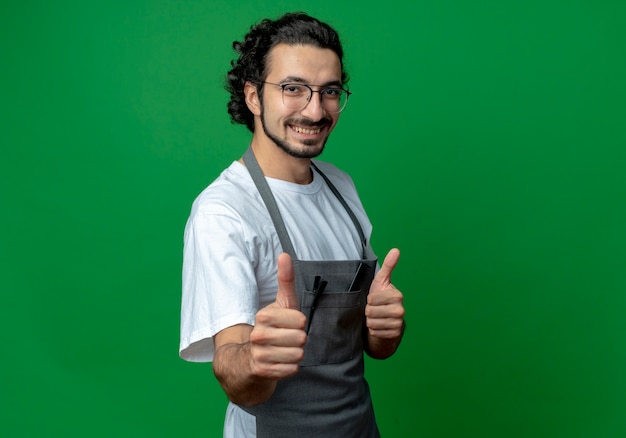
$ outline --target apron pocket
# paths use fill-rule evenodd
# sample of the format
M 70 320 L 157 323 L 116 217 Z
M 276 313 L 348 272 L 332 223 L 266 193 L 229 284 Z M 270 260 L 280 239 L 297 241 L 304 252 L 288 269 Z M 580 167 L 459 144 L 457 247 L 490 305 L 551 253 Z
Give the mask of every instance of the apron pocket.
M 342 362 L 352 359 L 355 353 L 361 351 L 362 341 L 361 337 L 364 314 L 365 295 L 361 291 L 343 292 L 324 291 L 318 298 L 314 311 L 311 313 L 311 304 L 314 300 L 312 291 L 306 291 L 304 295 L 303 312 L 311 321 L 307 342 L 304 349 L 304 357 L 300 364 L 302 366 L 312 366 Z

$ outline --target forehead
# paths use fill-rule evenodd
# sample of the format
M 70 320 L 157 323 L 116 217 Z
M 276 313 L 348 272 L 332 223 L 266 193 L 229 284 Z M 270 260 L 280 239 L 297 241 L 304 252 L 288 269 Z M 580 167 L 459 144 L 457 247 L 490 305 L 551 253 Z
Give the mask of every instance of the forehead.
M 270 50 L 267 60 L 267 75 L 266 80 L 271 82 L 284 80 L 288 78 L 297 78 L 304 82 L 312 84 L 320 85 L 331 82 L 341 82 L 341 63 L 336 53 L 330 49 L 324 49 L 308 45 L 298 45 L 278 44 Z

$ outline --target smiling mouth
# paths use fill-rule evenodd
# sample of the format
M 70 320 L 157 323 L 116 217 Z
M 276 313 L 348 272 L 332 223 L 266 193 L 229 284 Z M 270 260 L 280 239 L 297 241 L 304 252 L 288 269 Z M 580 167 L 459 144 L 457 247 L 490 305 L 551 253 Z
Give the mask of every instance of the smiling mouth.
M 296 132 L 302 134 L 311 135 L 315 135 L 320 133 L 321 132 L 321 128 L 312 129 L 295 126 L 291 126 L 292 129 Z

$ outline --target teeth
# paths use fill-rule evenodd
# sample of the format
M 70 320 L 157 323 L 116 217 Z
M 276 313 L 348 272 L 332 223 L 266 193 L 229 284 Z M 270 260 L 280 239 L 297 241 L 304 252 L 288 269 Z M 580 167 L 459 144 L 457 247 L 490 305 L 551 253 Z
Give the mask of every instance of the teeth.
M 317 134 L 322 130 L 320 129 L 307 129 L 299 127 L 294 126 L 293 128 L 296 132 L 309 135 L 316 134 Z

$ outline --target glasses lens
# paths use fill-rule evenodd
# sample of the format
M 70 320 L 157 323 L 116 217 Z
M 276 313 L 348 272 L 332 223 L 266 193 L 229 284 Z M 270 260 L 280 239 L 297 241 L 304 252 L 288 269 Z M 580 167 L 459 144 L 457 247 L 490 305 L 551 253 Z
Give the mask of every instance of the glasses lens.
M 305 85 L 301 84 L 286 84 L 282 86 L 282 97 L 284 105 L 288 108 L 298 110 L 303 108 L 307 105 L 311 98 L 313 93 L 312 89 Z M 340 88 L 328 88 L 319 91 L 322 101 L 322 105 L 326 111 L 337 113 L 343 110 L 347 103 L 348 93 Z
M 322 97 L 322 102 L 325 109 L 330 112 L 336 113 L 342 111 L 346 104 L 348 95 L 343 89 L 339 88 L 329 88 L 321 91 Z
M 282 86 L 282 94 L 283 102 L 286 107 L 290 109 L 300 109 L 305 107 L 311 96 L 311 90 L 307 87 L 303 85 L 297 84 L 286 84 Z

